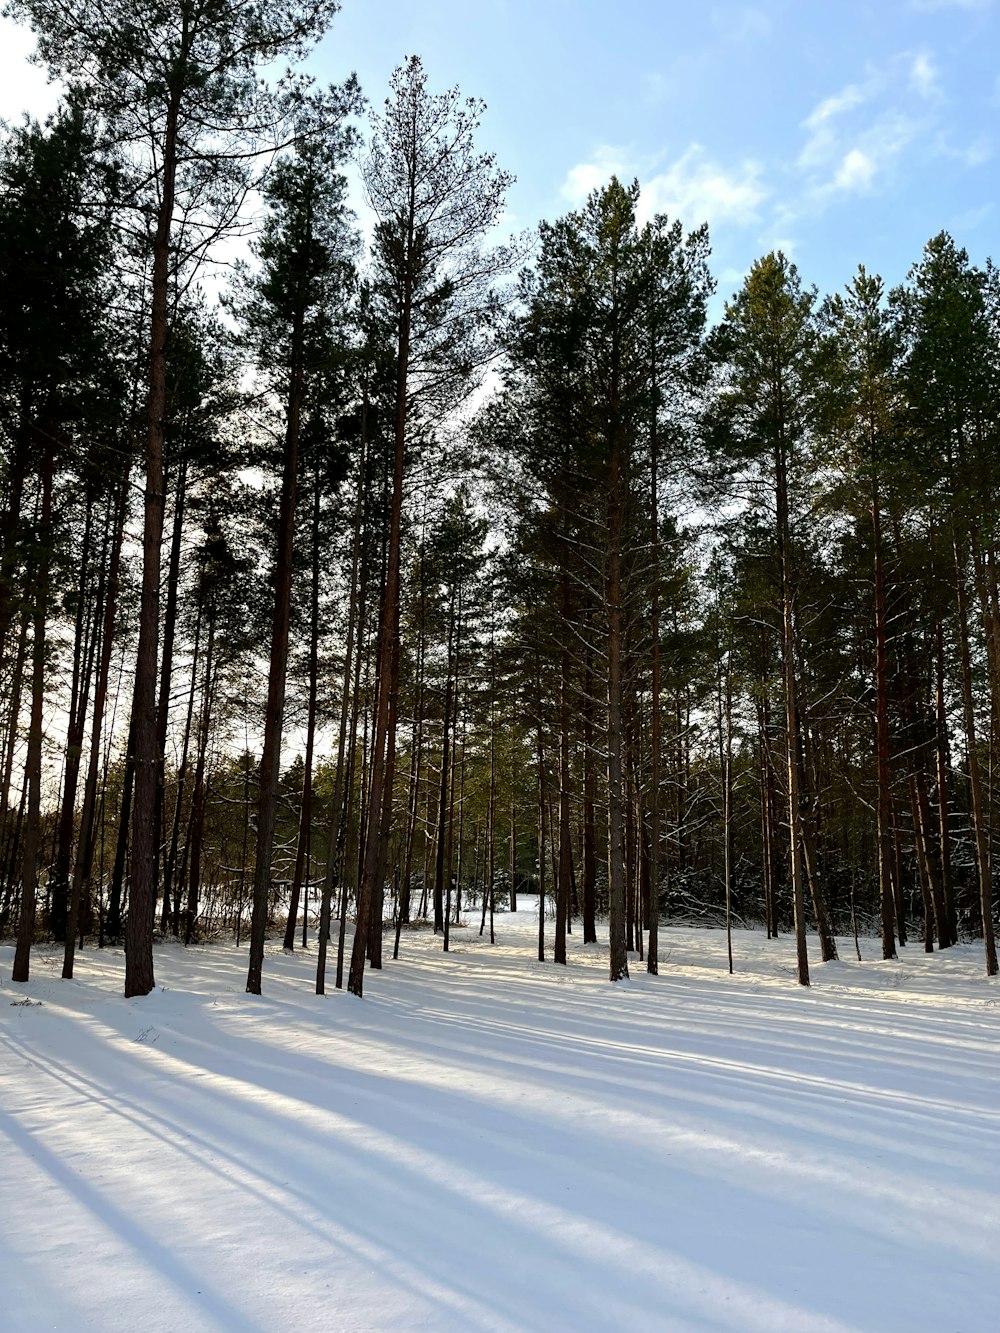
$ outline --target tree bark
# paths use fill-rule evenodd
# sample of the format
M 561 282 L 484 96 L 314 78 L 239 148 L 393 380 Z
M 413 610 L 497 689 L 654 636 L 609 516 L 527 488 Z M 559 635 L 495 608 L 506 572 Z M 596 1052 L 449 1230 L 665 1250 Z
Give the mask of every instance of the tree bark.
M 977 870 L 979 879 L 982 922 L 987 976 L 994 976 L 999 971 L 992 916 L 992 871 L 983 804 L 981 772 L 979 762 L 968 626 L 965 559 L 961 544 L 956 536 L 954 543 L 956 600 L 961 669 L 963 703 Z
M 880 914 L 883 960 L 895 958 L 893 860 L 891 848 L 891 810 L 890 763 L 884 573 L 882 545 L 881 513 L 877 479 L 873 484 L 872 517 L 875 594 L 877 809 L 877 834 Z
M 803 987 L 810 984 L 807 948 L 803 878 L 801 818 L 798 757 L 798 724 L 794 651 L 794 593 L 789 535 L 786 459 L 784 445 L 780 443 L 775 450 L 777 523 L 782 587 L 782 652 L 784 685 L 789 839 L 798 980 Z
M 295 927 L 311 835 L 312 819 L 312 777 L 318 693 L 318 667 L 320 547 L 320 505 L 321 495 L 318 465 L 314 477 L 313 503 L 311 533 L 312 560 L 311 579 L 307 719 L 306 742 L 300 815 L 289 909 L 284 938 L 284 949 L 290 952 L 294 949 Z M 305 946 L 308 910 L 308 886 L 306 890 L 307 899 L 303 917 L 303 946 Z
M 129 904 L 125 933 L 126 960 L 124 993 L 128 997 L 147 995 L 155 985 L 152 947 L 156 902 L 155 892 L 157 763 L 156 696 L 159 620 L 161 546 L 164 517 L 163 439 L 166 404 L 166 346 L 168 329 L 169 265 L 178 153 L 179 90 L 172 90 L 169 100 L 161 166 L 161 188 L 153 250 L 149 383 L 145 459 L 145 489 L 140 617 L 133 709 L 135 771 Z
M 91 723 L 90 753 L 78 842 L 71 889 L 62 976 L 65 980 L 73 977 L 75 945 L 83 896 L 89 889 L 95 846 L 95 814 L 98 782 L 101 768 L 101 739 L 110 673 L 110 667 L 117 611 L 121 555 L 128 496 L 128 470 L 121 482 L 110 554 L 101 638 L 100 658 Z
M 34 930 L 41 830 L 41 786 L 45 668 L 46 622 L 48 607 L 52 533 L 52 497 L 54 462 L 50 448 L 45 448 L 42 464 L 42 495 L 39 531 L 39 551 L 34 579 L 32 665 L 32 697 L 26 763 L 27 804 L 22 848 L 20 913 L 12 974 L 12 982 L 21 983 L 29 981 L 30 953 Z
M 69 876 L 73 848 L 77 790 L 83 753 L 87 705 L 89 699 L 97 636 L 96 622 L 101 613 L 102 587 L 93 606 L 94 632 L 90 633 L 87 585 L 91 559 L 91 536 L 93 525 L 93 499 L 87 495 L 84 529 L 81 545 L 74 638 L 72 678 L 64 758 L 63 795 L 56 832 L 55 853 L 49 879 L 50 927 L 55 943 L 66 941 L 69 910 Z M 102 556 L 102 585 L 107 547 L 106 539 Z
M 608 762 L 608 831 L 609 933 L 609 975 L 612 982 L 627 978 L 628 972 L 625 932 L 625 876 L 622 681 L 623 607 L 622 569 L 625 503 L 625 484 L 620 446 L 617 440 L 613 444 L 610 464 L 608 526 L 608 553 L 606 603 L 608 626 L 608 657 L 607 678 L 608 700 L 607 736 Z

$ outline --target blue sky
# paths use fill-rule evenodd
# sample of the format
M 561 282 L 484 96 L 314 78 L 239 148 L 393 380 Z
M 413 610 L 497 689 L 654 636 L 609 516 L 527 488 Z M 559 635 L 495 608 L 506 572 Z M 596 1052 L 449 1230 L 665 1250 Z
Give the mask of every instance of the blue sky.
M 901 280 L 931 234 L 947 227 L 978 261 L 1000 252 L 995 184 L 1000 143 L 1000 0 L 763 0 L 759 3 L 672 4 L 641 0 L 343 0 L 343 8 L 312 63 L 321 79 L 338 79 L 355 68 L 370 99 L 382 101 L 392 68 L 411 52 L 422 55 L 433 87 L 455 84 L 488 102 L 480 139 L 518 179 L 508 202 L 517 225 L 525 228 L 574 206 L 613 172 L 641 180 L 645 208 L 669 212 L 690 226 L 709 220 L 720 295 L 729 295 L 755 257 L 780 244 L 796 260 L 804 279 L 827 291 L 843 286 L 861 261 L 892 283 Z M 24 67 L 28 42 L 0 27 L 0 114 L 11 117 L 24 105 L 41 108 L 39 76 Z

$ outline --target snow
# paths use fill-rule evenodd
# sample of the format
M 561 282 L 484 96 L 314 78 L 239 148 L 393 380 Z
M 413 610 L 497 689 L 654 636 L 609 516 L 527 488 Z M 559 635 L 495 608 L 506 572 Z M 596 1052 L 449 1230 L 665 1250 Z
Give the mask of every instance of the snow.
M 568 968 L 535 962 L 535 915 L 500 916 L 495 948 L 471 929 L 454 931 L 449 956 L 428 932 L 404 935 L 402 960 L 366 977 L 366 998 L 312 994 L 314 955 L 268 950 L 262 998 L 245 995 L 246 952 L 229 945 L 157 949 L 158 990 L 141 1001 L 121 999 L 122 955 L 84 952 L 74 982 L 61 982 L 55 950 L 35 950 L 28 986 L 10 984 L 11 947 L 0 947 L 0 1328 L 3 1332 L 286 1333 L 376 1330 L 733 1330 L 742 1333 L 986 1333 L 1000 1326 L 1000 987 L 984 978 L 980 947 L 969 945 L 930 958 L 911 945 L 899 962 L 881 963 L 876 941 L 863 942 L 867 961 L 814 964 L 811 990 L 795 985 L 793 943 L 743 931 L 735 936 L 736 976 L 728 977 L 721 932 L 666 929 L 658 979 L 632 959 L 633 979 L 613 988 L 606 980 L 606 949 L 572 940 Z

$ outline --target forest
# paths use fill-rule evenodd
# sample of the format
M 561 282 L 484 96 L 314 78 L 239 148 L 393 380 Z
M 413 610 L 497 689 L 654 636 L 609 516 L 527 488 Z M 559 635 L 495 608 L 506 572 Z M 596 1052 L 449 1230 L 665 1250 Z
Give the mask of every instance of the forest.
M 994 829 L 1000 798 L 1000 273 L 942 230 L 892 288 L 862 265 L 843 291 L 821 294 L 780 250 L 759 257 L 712 320 L 716 290 L 707 225 L 645 212 L 638 184 L 612 178 L 578 209 L 513 236 L 504 219 L 511 176 L 480 144 L 483 103 L 437 84 L 416 55 L 402 61 L 387 91 L 315 84 L 301 64 L 338 9 L 334 0 L 8 1 L 5 11 L 33 27 L 43 64 L 66 90 L 56 113 L 0 132 L 0 937 L 16 939 L 12 980 L 28 981 L 33 944 L 55 941 L 70 979 L 79 951 L 125 943 L 125 996 L 153 991 L 155 938 L 248 944 L 247 991 L 265 988 L 268 937 L 313 951 L 316 993 L 345 986 L 354 994 L 423 927 L 448 951 L 457 930 L 493 938 L 496 915 L 538 896 L 538 958 L 559 965 L 607 919 L 609 980 L 660 970 L 659 927 L 681 922 L 794 936 L 799 984 L 851 938 L 880 937 L 883 958 L 981 940 L 986 974 L 995 976 Z

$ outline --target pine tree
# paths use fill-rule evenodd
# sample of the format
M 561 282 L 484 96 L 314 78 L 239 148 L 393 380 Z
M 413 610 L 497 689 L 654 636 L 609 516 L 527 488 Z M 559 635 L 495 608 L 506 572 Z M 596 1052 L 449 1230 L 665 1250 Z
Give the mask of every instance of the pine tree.
M 363 171 L 366 195 L 377 219 L 374 238 L 375 287 L 392 330 L 396 367 L 394 430 L 385 575 L 379 612 L 378 665 L 366 840 L 348 988 L 360 997 L 375 903 L 384 870 L 391 819 L 396 750 L 395 729 L 398 698 L 401 551 L 407 453 L 418 420 L 434 421 L 458 405 L 469 391 L 474 371 L 482 365 L 488 350 L 487 324 L 496 303 L 495 284 L 516 259 L 511 250 L 484 248 L 484 238 L 499 219 L 511 177 L 498 169 L 492 156 L 477 153 L 473 142 L 484 106 L 472 99 L 463 102 L 456 88 L 442 94 L 430 94 L 421 60 L 414 56 L 394 73 L 384 114 L 374 119 L 372 144 Z
M 241 310 L 262 372 L 283 406 L 280 502 L 276 532 L 273 617 L 258 808 L 248 991 L 259 995 L 266 930 L 288 662 L 299 445 L 306 421 L 318 416 L 351 294 L 355 240 L 345 202 L 346 182 L 339 168 L 351 140 L 336 121 L 328 125 L 322 138 L 314 137 L 277 165 L 265 193 L 270 211 L 257 251 L 262 266 L 260 276 L 251 280 L 249 297 Z

